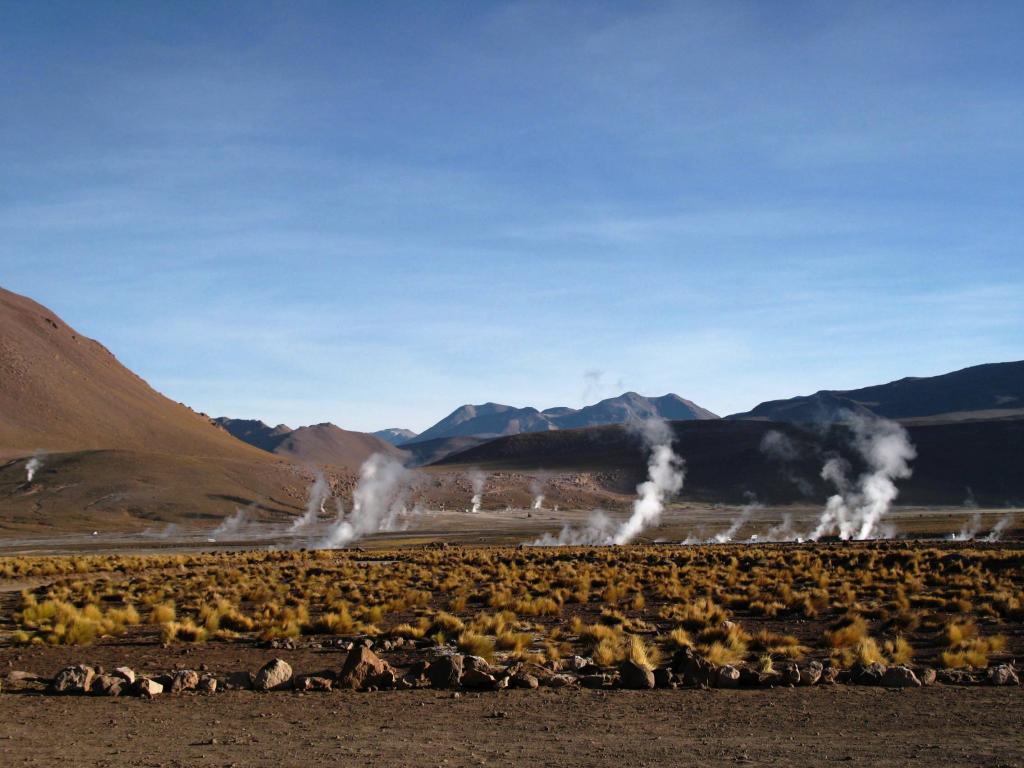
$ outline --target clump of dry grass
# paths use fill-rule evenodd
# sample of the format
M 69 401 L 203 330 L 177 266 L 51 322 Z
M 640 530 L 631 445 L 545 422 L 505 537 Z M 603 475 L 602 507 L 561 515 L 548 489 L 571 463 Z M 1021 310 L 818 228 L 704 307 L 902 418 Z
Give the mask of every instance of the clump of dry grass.
M 457 646 L 462 652 L 470 655 L 479 656 L 489 660 L 493 659 L 495 648 L 495 642 L 493 638 L 470 630 L 466 630 L 459 634 L 457 640 Z

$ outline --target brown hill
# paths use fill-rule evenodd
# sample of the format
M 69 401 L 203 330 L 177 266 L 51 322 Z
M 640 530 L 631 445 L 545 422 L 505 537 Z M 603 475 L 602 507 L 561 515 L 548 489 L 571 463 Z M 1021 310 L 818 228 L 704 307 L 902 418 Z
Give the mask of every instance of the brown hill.
M 239 441 L 201 415 L 161 395 L 123 365 L 102 345 L 77 333 L 45 306 L 0 288 L 0 461 L 0 529 L 11 530 L 137 529 L 158 520 L 214 519 L 233 513 L 236 507 L 259 503 L 267 514 L 288 515 L 301 508 L 307 480 L 296 473 L 294 465 Z M 36 451 L 43 451 L 42 466 L 32 483 L 27 483 L 27 462 Z
M 404 461 L 406 454 L 391 444 L 371 434 L 345 430 L 331 423 L 324 423 L 302 427 L 292 430 L 283 424 L 273 428 L 261 421 L 220 417 L 214 421 L 237 438 L 268 452 L 305 464 L 326 464 L 356 470 L 371 454 L 382 453 Z
M 49 452 L 94 449 L 120 449 L 242 459 L 263 458 L 259 452 L 212 425 L 207 418 L 161 395 L 123 365 L 102 344 L 81 335 L 45 307 L 25 297 L 0 289 L 0 446 L 8 452 L 30 453 L 38 449 Z
M 864 463 L 854 450 L 851 432 L 845 424 L 814 425 L 750 420 L 671 421 L 675 436 L 675 451 L 686 460 L 687 474 L 682 498 L 714 502 L 744 502 L 751 494 L 763 503 L 776 504 L 824 500 L 834 489 L 819 476 L 826 457 L 843 456 L 859 473 Z M 939 424 L 910 424 L 906 429 L 917 450 L 911 478 L 899 481 L 900 503 L 958 505 L 969 499 L 992 506 L 1016 506 L 1024 502 L 1024 474 L 1018 470 L 1024 462 L 1024 419 L 1006 419 L 987 421 L 963 421 Z M 490 471 L 584 471 L 621 470 L 632 474 L 631 482 L 639 481 L 646 473 L 646 450 L 637 434 L 618 425 L 504 436 L 447 456 L 431 466 L 449 469 L 475 467 Z M 764 448 L 767 433 L 784 435 L 792 455 L 785 461 Z

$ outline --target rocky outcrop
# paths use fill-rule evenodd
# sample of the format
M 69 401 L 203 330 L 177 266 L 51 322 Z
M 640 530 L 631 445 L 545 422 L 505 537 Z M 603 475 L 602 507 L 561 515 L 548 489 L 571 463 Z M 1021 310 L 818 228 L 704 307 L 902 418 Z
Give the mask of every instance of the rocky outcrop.
M 397 677 L 390 665 L 379 657 L 368 647 L 364 645 L 357 645 L 350 651 L 342 668 L 337 677 L 337 687 L 358 690 L 365 690 L 372 687 L 380 689 L 393 687 Z
M 258 691 L 271 691 L 291 688 L 292 672 L 291 666 L 284 660 L 277 658 L 269 662 L 260 669 L 253 678 L 253 688 Z

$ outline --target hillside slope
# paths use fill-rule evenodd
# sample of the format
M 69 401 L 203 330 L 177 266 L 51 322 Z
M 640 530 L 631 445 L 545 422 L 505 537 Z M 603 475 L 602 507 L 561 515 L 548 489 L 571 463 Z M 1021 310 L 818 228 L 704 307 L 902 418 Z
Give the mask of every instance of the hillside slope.
M 376 453 L 383 453 L 401 460 L 406 456 L 398 448 L 371 434 L 345 430 L 330 423 L 324 423 L 292 429 L 283 424 L 273 428 L 261 421 L 221 417 L 213 420 L 234 436 L 263 450 L 299 463 L 332 465 L 355 470 L 370 456 Z
M 843 456 L 858 473 L 864 462 L 853 449 L 851 432 L 844 424 L 831 424 L 827 429 L 788 422 L 704 420 L 672 422 L 676 452 L 685 459 L 687 470 L 683 498 L 705 501 L 737 503 L 747 501 L 749 493 L 763 503 L 821 502 L 835 490 L 821 478 L 822 465 L 829 456 Z M 1024 504 L 1024 420 L 1003 420 L 914 425 L 907 428 L 919 455 L 912 463 L 913 477 L 898 482 L 901 503 L 961 505 L 969 497 L 982 504 L 999 506 Z M 448 456 L 432 465 L 441 468 L 474 467 L 491 471 L 595 471 L 621 469 L 631 471 L 634 483 L 645 477 L 647 453 L 637 433 L 619 426 L 600 427 L 502 437 Z M 764 447 L 767 433 L 784 434 L 791 453 L 785 460 Z
M 259 459 L 259 452 L 212 425 L 206 417 L 161 395 L 123 365 L 103 345 L 76 332 L 49 309 L 27 298 L 0 288 L 0 446 L 6 453 L 95 449 L 119 449 L 238 459 Z
M 987 418 L 1024 414 L 1024 361 L 980 365 L 933 377 L 909 377 L 888 383 L 851 390 L 823 390 L 811 395 L 764 402 L 747 412 L 730 415 L 727 419 L 821 422 L 841 421 L 845 412 L 871 413 L 892 419 L 942 419 Z

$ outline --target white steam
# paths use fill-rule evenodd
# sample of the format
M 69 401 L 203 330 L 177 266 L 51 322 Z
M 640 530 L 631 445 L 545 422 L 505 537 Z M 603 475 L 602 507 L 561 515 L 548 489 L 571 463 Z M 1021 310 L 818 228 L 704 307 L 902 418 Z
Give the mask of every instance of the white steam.
M 736 518 L 732 521 L 727 529 L 717 534 L 713 538 L 713 542 L 721 544 L 730 542 L 734 540 L 741 529 L 750 519 L 755 511 L 762 509 L 763 505 L 755 501 L 751 502 L 743 506 Z
M 533 499 L 531 507 L 534 511 L 543 510 L 544 492 L 544 484 L 541 479 L 535 478 L 531 480 L 530 488 Z
M 847 478 L 848 465 L 840 459 L 829 459 L 822 471 L 822 477 L 835 485 L 837 493 L 828 499 L 817 526 L 809 538 L 815 540 L 836 530 L 843 541 L 853 538 L 860 540 L 875 538 L 881 531 L 879 524 L 898 494 L 894 480 L 908 477 L 912 474 L 908 463 L 916 457 L 916 451 L 904 429 L 897 423 L 884 419 L 851 415 L 849 423 L 854 435 L 854 446 L 863 458 L 868 468 L 853 485 Z
M 569 525 L 565 525 L 556 537 L 548 533 L 529 543 L 533 546 L 604 546 L 614 543 L 617 525 L 604 511 L 596 510 L 591 513 L 583 527 L 575 528 Z
M 1004 533 L 1014 521 L 1014 517 L 1012 513 L 1006 513 L 999 519 L 991 531 L 982 539 L 987 542 L 996 542 L 1000 541 Z
M 413 515 L 418 513 L 418 508 L 408 509 L 407 504 L 413 473 L 392 457 L 381 454 L 373 454 L 361 465 L 359 481 L 353 494 L 353 507 L 348 516 L 336 519 L 319 545 L 330 548 L 345 546 L 367 535 L 382 531 L 404 530 Z
M 222 521 L 220 525 L 216 527 L 212 533 L 213 536 L 229 536 L 238 535 L 249 523 L 249 516 L 246 509 L 237 508 L 234 514 Z
M 44 455 L 42 452 L 36 452 L 26 463 L 25 470 L 26 468 L 27 482 L 32 483 L 35 475 L 43 465 L 44 461 L 43 459 Z
M 307 501 L 304 513 L 292 522 L 291 530 L 295 531 L 310 528 L 317 523 L 320 515 L 325 513 L 325 505 L 331 493 L 330 487 L 325 477 L 321 471 L 315 469 L 315 479 L 309 490 Z
M 981 512 L 975 510 L 971 515 L 964 523 L 958 533 L 954 534 L 949 538 L 954 541 L 968 541 L 972 540 L 977 536 L 981 529 L 982 523 L 982 517 Z
M 543 546 L 566 545 L 622 545 L 631 541 L 645 529 L 657 523 L 664 509 L 666 500 L 679 492 L 682 488 L 684 480 L 684 461 L 673 452 L 672 445 L 675 436 L 668 424 L 662 419 L 651 419 L 639 425 L 638 430 L 650 452 L 648 464 L 648 479 L 637 486 L 638 498 L 634 501 L 631 516 L 616 528 L 605 513 L 597 511 L 589 517 L 583 529 L 576 529 L 566 525 L 557 537 L 546 534 L 531 544 Z
M 473 493 L 471 500 L 471 513 L 479 513 L 482 503 L 483 494 L 486 482 L 486 475 L 479 471 L 472 471 L 469 475 Z

